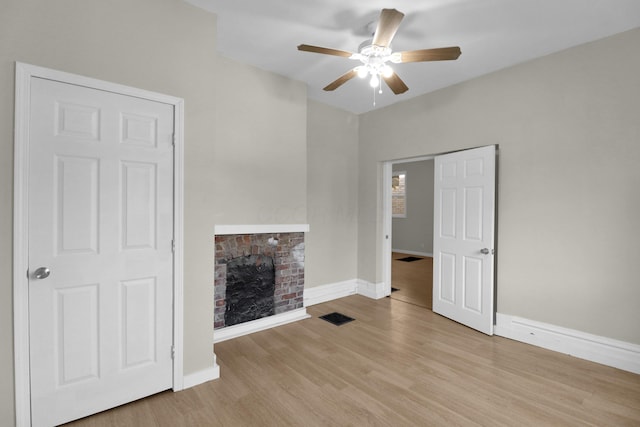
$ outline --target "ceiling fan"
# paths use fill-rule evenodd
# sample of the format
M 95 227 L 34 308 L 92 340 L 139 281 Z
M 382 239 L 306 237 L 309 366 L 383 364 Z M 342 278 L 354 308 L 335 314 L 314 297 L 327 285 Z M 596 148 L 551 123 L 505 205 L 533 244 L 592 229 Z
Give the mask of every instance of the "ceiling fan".
M 352 69 L 324 87 L 324 91 L 332 91 L 357 76 L 364 78 L 371 75 L 370 84 L 373 88 L 379 87 L 381 92 L 382 79 L 396 95 L 406 92 L 408 88 L 401 78 L 395 73 L 388 63 L 400 63 L 451 60 L 457 59 L 461 53 L 459 46 L 417 50 L 397 52 L 392 52 L 390 44 L 398 29 L 405 14 L 395 9 L 382 9 L 380 16 L 373 38 L 364 42 L 359 46 L 358 53 L 354 53 L 346 51 L 303 44 L 298 46 L 297 50 L 344 57 L 355 60 L 359 60 L 362 64 Z

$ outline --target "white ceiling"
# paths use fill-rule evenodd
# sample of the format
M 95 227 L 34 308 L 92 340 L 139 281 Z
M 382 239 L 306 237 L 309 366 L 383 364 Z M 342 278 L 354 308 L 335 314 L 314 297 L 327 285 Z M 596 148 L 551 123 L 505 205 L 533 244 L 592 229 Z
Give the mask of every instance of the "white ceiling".
M 564 49 L 631 29 L 640 26 L 640 0 L 374 0 L 185 0 L 192 4 L 218 14 L 217 49 L 221 55 L 304 82 L 308 85 L 309 98 L 356 113 L 361 113 L 386 106 L 503 68 Z M 367 80 L 353 79 L 331 93 L 323 91 L 323 87 L 360 63 L 346 58 L 297 51 L 297 45 L 302 43 L 356 52 L 359 44 L 370 37 L 371 22 L 376 21 L 382 8 L 395 8 L 406 14 L 392 44 L 393 51 L 399 51 L 460 45 L 462 53 L 458 60 L 448 61 L 396 64 L 393 68 L 409 87 L 409 92 L 396 96 L 383 84 L 383 94 L 376 94 L 376 106 L 373 105 L 374 90 L 369 87 Z

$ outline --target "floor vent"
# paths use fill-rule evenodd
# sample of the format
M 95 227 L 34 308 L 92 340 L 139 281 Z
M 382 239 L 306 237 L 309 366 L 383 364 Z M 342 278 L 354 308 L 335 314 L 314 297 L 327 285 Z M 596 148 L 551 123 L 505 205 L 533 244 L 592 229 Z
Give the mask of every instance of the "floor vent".
M 332 313 L 321 316 L 320 317 L 320 318 L 333 324 L 337 326 L 339 326 L 349 322 L 355 320 L 355 319 L 342 314 L 337 312 Z
M 400 258 L 396 259 L 397 261 L 412 262 L 417 261 L 423 259 L 423 258 L 411 256 L 407 256 L 409 257 Z

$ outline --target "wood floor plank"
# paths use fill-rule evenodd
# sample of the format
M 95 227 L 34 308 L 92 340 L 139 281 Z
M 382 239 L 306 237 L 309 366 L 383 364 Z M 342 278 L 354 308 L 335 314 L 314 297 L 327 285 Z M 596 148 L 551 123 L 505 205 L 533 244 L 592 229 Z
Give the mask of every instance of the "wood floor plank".
M 500 337 L 489 337 L 418 306 L 387 298 L 375 300 L 356 295 L 307 308 L 312 318 L 215 344 L 215 349 L 221 368 L 221 378 L 178 393 L 166 392 L 69 424 L 76 427 L 255 426 L 629 426 L 640 426 L 640 376 Z M 336 310 L 357 320 L 336 327 L 318 317 Z

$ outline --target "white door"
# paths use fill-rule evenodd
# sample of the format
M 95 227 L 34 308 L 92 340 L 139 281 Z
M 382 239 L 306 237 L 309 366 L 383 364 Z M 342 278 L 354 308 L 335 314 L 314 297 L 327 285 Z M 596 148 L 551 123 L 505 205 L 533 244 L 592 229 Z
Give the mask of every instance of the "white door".
M 495 145 L 448 154 L 435 157 L 434 184 L 434 232 L 433 311 L 489 335 L 493 335 L 494 317 L 494 240 L 495 202 Z
M 32 424 L 36 426 L 55 425 L 101 411 L 172 387 L 173 215 L 173 106 L 143 99 L 40 78 L 31 78 L 29 178 L 29 327 Z

